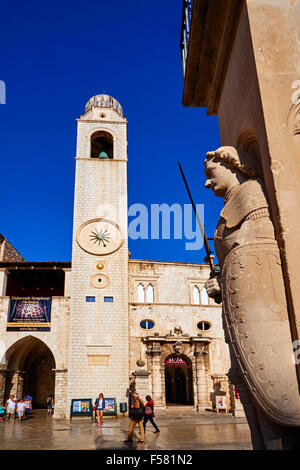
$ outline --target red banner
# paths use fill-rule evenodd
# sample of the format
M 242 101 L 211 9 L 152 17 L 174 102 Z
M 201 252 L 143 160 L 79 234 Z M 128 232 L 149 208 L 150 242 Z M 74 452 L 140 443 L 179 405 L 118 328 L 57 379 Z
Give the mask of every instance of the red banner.
M 188 366 L 188 363 L 180 356 L 170 356 L 172 357 L 168 357 L 165 361 L 165 366 L 172 367 L 181 367 Z

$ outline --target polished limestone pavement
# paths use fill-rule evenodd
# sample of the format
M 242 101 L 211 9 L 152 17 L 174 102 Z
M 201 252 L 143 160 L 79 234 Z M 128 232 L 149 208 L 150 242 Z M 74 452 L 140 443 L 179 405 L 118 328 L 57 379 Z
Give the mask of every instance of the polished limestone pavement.
M 250 432 L 245 418 L 235 418 L 230 415 L 217 414 L 212 412 L 198 413 L 184 413 L 180 412 L 162 413 L 157 412 L 155 420 L 161 432 L 153 433 L 154 429 L 148 421 L 144 444 L 138 444 L 139 434 L 136 426 L 132 444 L 122 443 L 127 437 L 129 422 L 128 417 L 105 417 L 103 425 L 98 427 L 90 418 L 74 418 L 70 420 L 56 420 L 47 415 L 47 410 L 33 410 L 32 415 L 27 419 L 21 422 L 16 419 L 9 422 L 0 422 L 0 449 L 5 450 L 96 450 L 106 449 L 131 450 L 137 449 L 160 450 L 251 450 Z

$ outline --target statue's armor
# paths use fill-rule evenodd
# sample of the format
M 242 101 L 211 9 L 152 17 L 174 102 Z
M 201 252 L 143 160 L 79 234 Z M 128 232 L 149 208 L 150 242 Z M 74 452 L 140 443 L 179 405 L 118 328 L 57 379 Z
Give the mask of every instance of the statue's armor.
M 262 240 L 275 240 L 274 228 L 270 217 L 268 204 L 262 180 L 258 179 L 253 179 L 234 187 L 231 194 L 225 199 L 226 203 L 220 215 L 221 216 L 216 229 L 214 239 L 215 249 L 221 268 L 226 257 L 233 247 L 238 245 L 242 245 L 251 241 Z
M 300 426 L 300 402 L 293 353 L 279 249 L 275 238 L 273 225 L 270 217 L 268 204 L 262 180 L 252 179 L 232 189 L 225 199 L 225 204 L 215 234 L 215 250 L 222 268 L 221 281 L 223 308 L 223 322 L 226 340 L 229 344 L 241 375 L 256 403 L 271 419 L 286 426 Z

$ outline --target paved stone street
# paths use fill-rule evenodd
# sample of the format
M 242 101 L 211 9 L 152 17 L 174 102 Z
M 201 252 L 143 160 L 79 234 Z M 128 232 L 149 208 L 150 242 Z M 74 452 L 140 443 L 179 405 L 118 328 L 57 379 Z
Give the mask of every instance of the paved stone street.
M 34 410 L 30 418 L 20 423 L 16 419 L 10 422 L 0 422 L 0 446 L 2 450 L 37 450 L 83 450 L 120 449 L 176 450 L 251 450 L 250 433 L 245 418 L 234 418 L 230 415 L 223 415 L 210 412 L 181 415 L 172 413 L 168 416 L 164 413 L 157 412 L 155 420 L 162 432 L 154 434 L 151 423 L 147 424 L 145 444 L 137 444 L 135 440 L 139 439 L 138 430 L 135 431 L 133 445 L 127 445 L 123 443 L 127 436 L 129 421 L 127 417 L 122 418 L 106 417 L 102 426 L 98 428 L 93 420 L 85 418 L 74 418 L 70 421 L 53 419 L 47 416 L 46 410 Z

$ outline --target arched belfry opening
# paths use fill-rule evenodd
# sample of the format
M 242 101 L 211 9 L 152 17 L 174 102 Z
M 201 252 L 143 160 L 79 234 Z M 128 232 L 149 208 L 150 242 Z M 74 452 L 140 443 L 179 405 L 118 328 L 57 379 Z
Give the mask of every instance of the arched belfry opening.
M 109 158 L 112 159 L 114 155 L 113 154 L 113 136 L 109 133 L 105 131 L 98 131 L 91 135 L 91 158 L 96 158 L 105 159 Z
M 186 356 L 182 354 L 170 354 L 164 362 L 165 370 L 165 382 L 166 404 L 169 405 L 193 405 L 194 403 L 193 397 L 192 364 L 190 359 Z
M 47 345 L 39 339 L 33 336 L 26 336 L 12 345 L 7 351 L 2 361 L 6 362 L 5 380 L 4 389 L 4 401 L 11 394 L 15 395 L 15 398 L 20 399 L 29 393 L 33 398 L 33 408 L 46 408 L 46 399 L 50 393 L 54 398 L 55 386 L 55 370 L 56 364 L 53 354 Z

